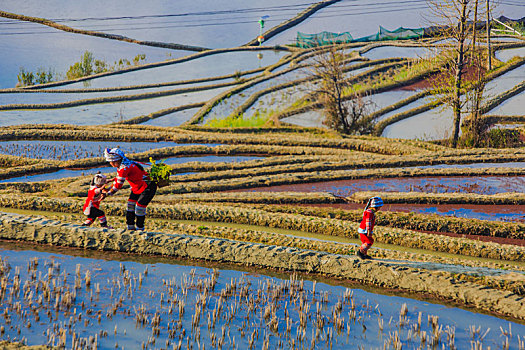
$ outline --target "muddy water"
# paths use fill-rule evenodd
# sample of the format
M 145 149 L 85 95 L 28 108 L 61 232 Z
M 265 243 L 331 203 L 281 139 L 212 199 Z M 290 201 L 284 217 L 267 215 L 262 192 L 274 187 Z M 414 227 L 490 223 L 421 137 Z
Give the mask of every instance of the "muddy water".
M 489 194 L 512 192 L 522 192 L 525 184 L 525 177 L 521 176 L 508 177 L 498 176 L 482 176 L 476 177 L 459 176 L 455 177 L 423 177 L 376 179 L 341 180 L 333 181 L 263 187 L 238 190 L 243 192 L 247 191 L 258 192 L 283 192 L 287 191 L 296 192 L 329 192 L 344 196 L 350 195 L 356 192 L 363 191 L 396 192 L 450 193 L 466 193 Z
M 254 331 L 253 345 L 259 349 L 265 341 L 274 348 L 281 342 L 312 345 L 316 328 L 315 318 L 302 318 L 307 314 L 314 315 L 326 325 L 320 328 L 321 334 L 336 326 L 332 321 L 334 312 L 341 318 L 341 332 L 332 331 L 332 348 L 343 349 L 356 345 L 368 348 L 379 347 L 388 340 L 388 333 L 399 332 L 399 339 L 407 339 L 407 334 L 420 316 L 421 330 L 430 334 L 433 328 L 426 321 L 429 316 L 439 316 L 438 324 L 453 333 L 456 347 L 468 346 L 470 341 L 469 326 L 480 327 L 482 335 L 489 329 L 511 329 L 516 334 L 524 334 L 525 325 L 452 307 L 395 296 L 382 295 L 366 291 L 355 285 L 332 285 L 321 282 L 303 281 L 283 276 L 270 276 L 264 271 L 238 271 L 218 266 L 214 269 L 167 259 L 152 259 L 145 263 L 138 262 L 132 257 L 109 255 L 105 258 L 72 256 L 56 251 L 37 251 L 31 247 L 17 247 L 1 244 L 2 271 L 7 287 L 2 303 L 8 312 L 1 339 L 20 340 L 26 338 L 29 345 L 40 344 L 58 345 L 63 331 L 62 344 L 70 348 L 74 338 L 81 343 L 97 336 L 98 349 L 124 348 L 134 349 L 144 344 L 145 348 L 170 347 L 179 343 L 197 346 L 196 340 L 210 348 L 219 340 L 227 347 L 248 348 Z M 484 346 L 496 347 L 504 341 L 498 332 L 489 331 L 483 342 Z M 420 344 L 421 340 L 417 336 L 405 342 L 405 346 Z M 316 340 L 318 346 L 330 346 L 330 341 L 325 337 Z M 438 341 L 449 345 L 444 331 Z M 25 287 L 23 292 L 14 287 L 14 283 Z M 305 329 L 304 339 L 300 336 L 302 329 L 299 324 Z M 511 339 L 511 344 L 517 343 L 517 339 Z M 293 326 L 287 331 L 287 323 Z M 263 317 L 267 311 L 270 318 Z

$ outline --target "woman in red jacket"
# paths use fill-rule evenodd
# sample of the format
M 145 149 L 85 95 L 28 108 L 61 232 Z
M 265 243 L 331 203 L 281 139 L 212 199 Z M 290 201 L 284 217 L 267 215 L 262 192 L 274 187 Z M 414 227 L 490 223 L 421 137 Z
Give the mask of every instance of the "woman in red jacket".
M 148 174 L 140 164 L 127 158 L 123 152 L 118 148 L 108 149 L 104 150 L 104 157 L 112 166 L 117 168 L 117 176 L 114 180 L 112 187 L 107 191 L 107 195 L 114 195 L 123 185 L 126 179 L 131 187 L 131 192 L 127 204 L 126 221 L 128 230 L 135 230 L 144 231 L 144 225 L 147 207 L 155 195 L 157 188 L 156 182 L 150 181 Z
M 383 200 L 379 197 L 373 197 L 369 199 L 369 200 L 363 214 L 363 218 L 358 231 L 362 244 L 359 249 L 357 253 L 358 257 L 362 259 L 371 259 L 367 252 L 373 244 L 374 240 L 372 236 L 375 223 L 375 214 L 383 205 Z

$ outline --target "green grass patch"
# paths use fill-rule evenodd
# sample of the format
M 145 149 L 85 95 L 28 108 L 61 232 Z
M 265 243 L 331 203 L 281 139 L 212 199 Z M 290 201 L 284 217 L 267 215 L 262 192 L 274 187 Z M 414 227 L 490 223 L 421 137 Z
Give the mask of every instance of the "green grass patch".
M 269 118 L 267 114 L 263 115 L 259 113 L 255 113 L 252 117 L 247 117 L 243 114 L 239 115 L 231 115 L 225 118 L 220 119 L 216 118 L 209 120 L 206 124 L 207 126 L 219 128 L 224 127 L 234 128 L 243 127 L 257 127 L 265 125 L 269 122 Z

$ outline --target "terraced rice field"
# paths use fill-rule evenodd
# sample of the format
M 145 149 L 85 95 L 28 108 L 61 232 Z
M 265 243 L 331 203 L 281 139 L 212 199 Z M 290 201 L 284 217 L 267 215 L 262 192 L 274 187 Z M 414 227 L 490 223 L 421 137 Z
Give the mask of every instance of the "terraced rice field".
M 382 11 L 365 2 L 331 1 L 312 4 L 296 1 L 263 0 L 257 7 L 238 1 L 160 3 L 111 2 L 102 7 L 69 2 L 56 9 L 45 3 L 6 1 L 1 12 L 0 29 L 6 49 L 0 54 L 0 92 L 0 349 L 29 345 L 79 349 L 265 349 L 334 348 L 525 349 L 525 197 L 523 193 L 525 154 L 522 148 L 451 148 L 438 141 L 449 135 L 451 110 L 430 105 L 437 98 L 428 94 L 430 63 L 437 47 L 449 41 L 434 38 L 346 44 L 345 76 L 373 103 L 374 136 L 343 135 L 322 127 L 323 111 L 311 93 L 319 83 L 311 70 L 322 50 L 291 45 L 297 32 L 350 31 L 356 37 L 375 33 L 377 25 L 422 27 L 418 17 L 425 4 L 382 4 Z M 101 203 L 112 228 L 83 227 L 83 206 L 93 173 L 115 174 L 101 155 L 104 148 L 118 146 L 135 161 L 163 160 L 173 170 L 169 186 L 159 188 L 147 211 L 146 232 L 126 231 L 125 217 L 129 186 Z M 488 83 L 491 127 L 518 129 L 522 125 L 523 37 L 494 37 L 495 66 Z M 14 89 L 19 66 L 31 70 L 51 66 L 63 75 L 86 49 L 107 62 L 146 54 L 144 61 L 126 64 L 114 70 L 74 80 Z M 361 243 L 357 231 L 368 198 L 381 195 L 386 205 L 378 212 L 370 260 L 360 260 L 356 254 Z M 268 120 L 257 127 L 216 127 L 208 122 L 257 116 Z M 267 28 L 263 45 L 250 42 L 260 34 L 257 21 L 265 14 Z M 518 5 L 501 3 L 495 9 L 508 13 Z M 37 16 L 52 20 L 45 27 Z

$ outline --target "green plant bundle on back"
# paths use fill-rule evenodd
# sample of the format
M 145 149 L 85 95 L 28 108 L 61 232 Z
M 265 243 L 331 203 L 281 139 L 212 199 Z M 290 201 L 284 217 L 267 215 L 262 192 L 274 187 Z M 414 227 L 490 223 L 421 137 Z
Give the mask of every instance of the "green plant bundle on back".
M 171 167 L 166 164 L 164 164 L 162 160 L 157 163 L 155 160 L 150 157 L 151 166 L 148 172 L 150 177 L 152 181 L 156 182 L 158 187 L 163 187 L 169 185 L 170 180 L 170 176 L 172 171 Z

